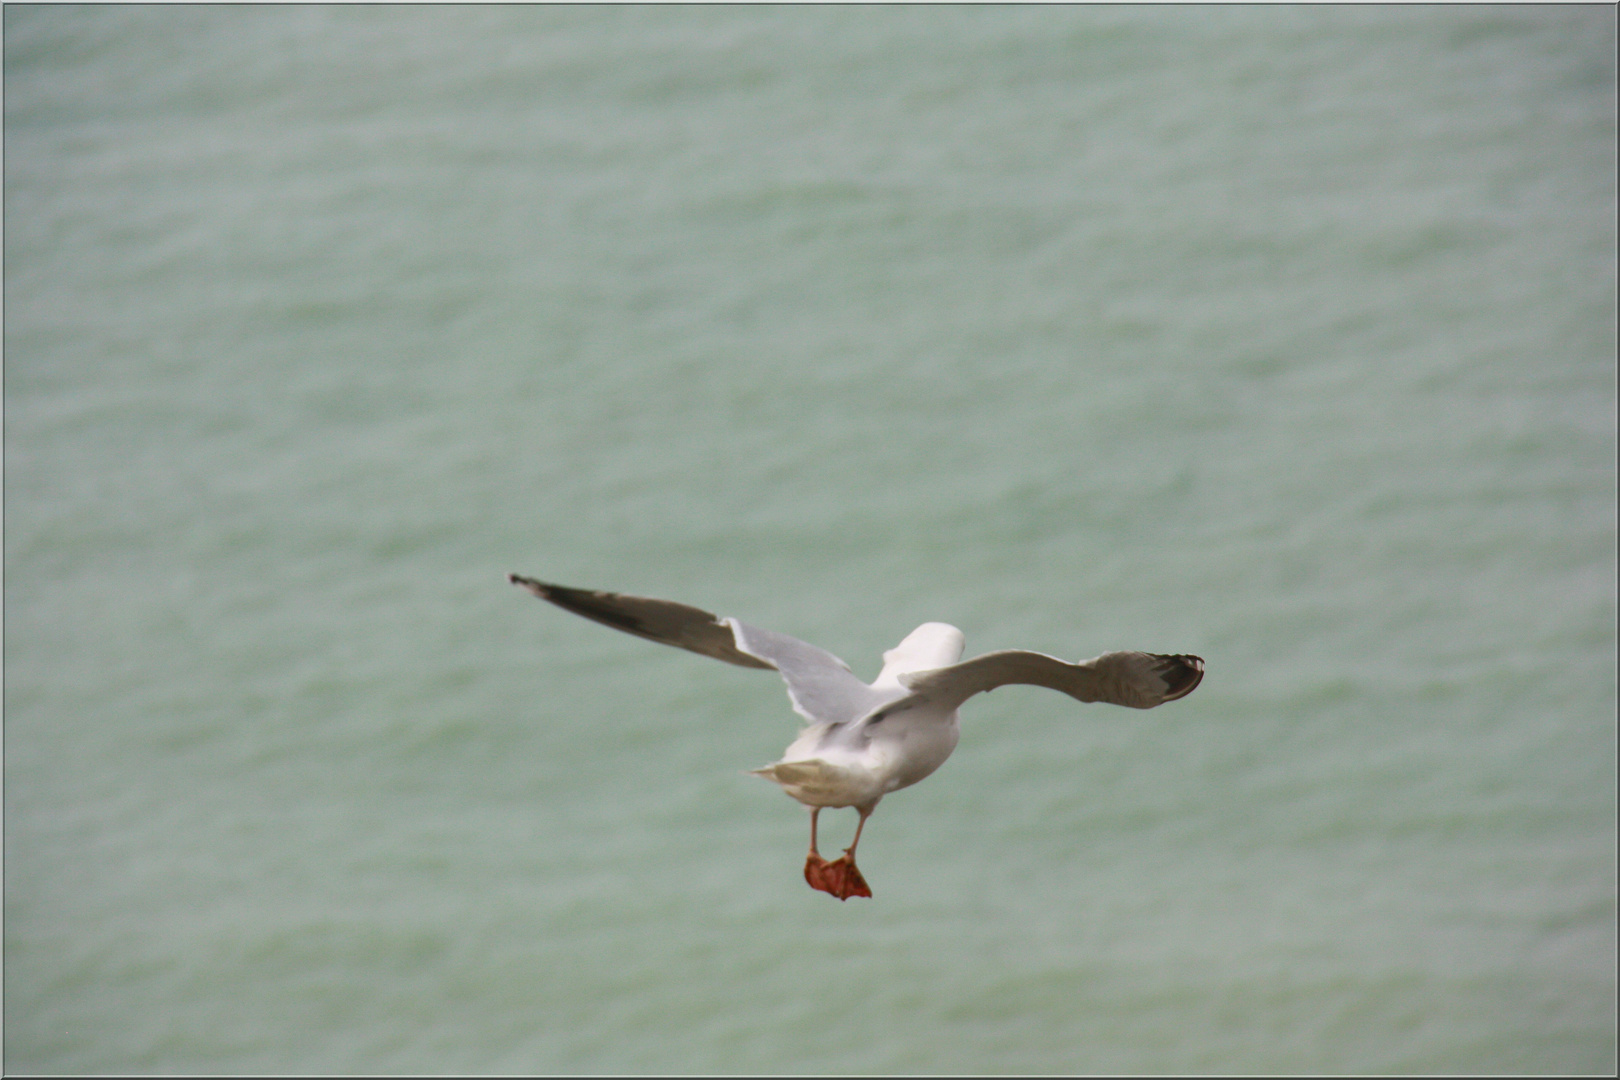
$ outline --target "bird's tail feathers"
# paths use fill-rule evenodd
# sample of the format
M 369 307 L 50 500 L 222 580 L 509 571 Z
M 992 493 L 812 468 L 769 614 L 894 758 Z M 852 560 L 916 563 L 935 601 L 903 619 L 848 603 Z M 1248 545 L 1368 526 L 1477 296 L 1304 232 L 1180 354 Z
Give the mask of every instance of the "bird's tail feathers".
M 871 779 L 866 770 L 839 765 L 819 759 L 779 762 L 748 772 L 779 784 L 792 798 L 809 805 L 845 806 L 852 805 L 851 794 L 870 787 Z

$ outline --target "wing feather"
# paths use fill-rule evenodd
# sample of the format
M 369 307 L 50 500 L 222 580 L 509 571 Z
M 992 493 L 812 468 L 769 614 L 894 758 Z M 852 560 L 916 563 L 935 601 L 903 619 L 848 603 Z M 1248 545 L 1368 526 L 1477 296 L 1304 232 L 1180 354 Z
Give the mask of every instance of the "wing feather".
M 1110 652 L 1090 660 L 1072 664 L 1044 654 L 1020 650 L 992 652 L 955 665 L 900 676 L 901 682 L 916 695 L 957 707 L 970 696 L 1009 684 L 1037 685 L 1057 690 L 1084 702 L 1105 702 L 1144 710 L 1185 696 L 1198 686 L 1204 674 L 1204 660 L 1192 655 L 1165 655 L 1140 652 Z
M 539 597 L 576 614 L 619 630 L 663 644 L 679 647 L 744 667 L 771 669 L 774 665 L 737 648 L 731 628 L 710 613 L 697 608 L 669 601 L 558 586 L 510 573 L 509 581 Z
M 885 692 L 874 689 L 852 674 L 846 663 L 831 653 L 787 635 L 761 629 L 733 618 L 723 620 L 732 628 L 739 648 L 770 663 L 783 675 L 794 710 L 810 722 L 840 724 L 857 719 L 905 693 L 896 689 Z
M 538 597 L 576 614 L 630 634 L 746 667 L 775 670 L 783 676 L 794 710 L 810 722 L 838 724 L 857 719 L 902 693 L 876 691 L 853 675 L 841 658 L 798 639 L 671 601 L 564 587 L 513 574 L 508 579 Z

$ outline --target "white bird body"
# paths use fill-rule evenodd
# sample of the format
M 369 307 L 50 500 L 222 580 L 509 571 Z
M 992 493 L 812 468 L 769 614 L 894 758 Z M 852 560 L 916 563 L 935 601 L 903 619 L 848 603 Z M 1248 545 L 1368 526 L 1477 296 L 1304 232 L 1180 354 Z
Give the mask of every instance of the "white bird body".
M 937 622 L 924 623 L 883 654 L 884 666 L 872 684 L 862 683 L 838 657 L 797 639 L 670 601 L 555 586 L 513 574 L 508 580 L 567 610 L 626 632 L 744 666 L 778 670 L 786 683 L 791 703 L 807 724 L 779 761 L 751 772 L 776 782 L 788 795 L 811 809 L 811 845 L 804 876 L 813 887 L 841 898 L 871 895 L 852 858 L 865 822 L 883 796 L 929 777 L 953 752 L 959 739 L 958 707 L 971 696 L 1013 682 L 1054 688 L 1078 699 L 1147 708 L 1188 695 L 1203 678 L 1203 661 L 1196 656 L 1114 651 L 1076 665 L 1023 649 L 992 652 L 961 663 L 965 637 L 957 627 Z M 856 807 L 861 819 L 846 857 L 827 863 L 816 851 L 816 820 L 821 808 Z
M 751 773 L 777 782 L 787 794 L 808 807 L 863 807 L 868 814 L 885 794 L 916 783 L 937 770 L 956 748 L 960 733 L 957 710 L 918 703 L 883 716 L 881 722 L 873 723 L 868 714 L 849 724 L 813 719 L 777 762 Z M 887 705 L 905 699 L 911 692 L 900 682 L 903 675 L 950 666 L 959 660 L 966 642 L 962 632 L 950 624 L 931 622 L 920 626 L 884 655 L 885 666 L 869 688 Z M 741 624 L 728 618 L 735 634 Z

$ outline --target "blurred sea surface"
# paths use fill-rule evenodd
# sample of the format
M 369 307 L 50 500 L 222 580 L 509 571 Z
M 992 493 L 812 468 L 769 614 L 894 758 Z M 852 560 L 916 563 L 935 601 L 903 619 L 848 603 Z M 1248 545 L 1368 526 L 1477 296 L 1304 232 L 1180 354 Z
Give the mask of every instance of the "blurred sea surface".
M 1349 7 L 5 6 L 4 1067 L 8 1073 L 1613 1073 L 1615 1058 L 1616 360 L 1615 10 L 1611 5 Z M 885 800 L 860 844 L 874 899 L 837 903 L 801 880 L 806 814 L 744 771 L 775 759 L 796 730 L 778 679 L 606 631 L 507 586 L 506 572 L 683 601 L 817 642 L 872 678 L 881 652 L 926 619 L 960 625 L 973 653 L 1018 646 L 1081 659 L 1115 647 L 1202 654 L 1209 676 L 1193 696 L 1144 714 L 1015 686 L 968 703 L 960 749 L 934 778 Z M 847 844 L 853 813 L 823 814 L 824 851 Z

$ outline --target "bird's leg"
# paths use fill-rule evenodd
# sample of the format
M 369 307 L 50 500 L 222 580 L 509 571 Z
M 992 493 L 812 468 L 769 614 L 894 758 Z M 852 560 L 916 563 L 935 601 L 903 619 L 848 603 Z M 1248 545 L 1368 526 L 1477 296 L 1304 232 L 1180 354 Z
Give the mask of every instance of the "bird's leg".
M 831 862 L 824 860 L 817 852 L 815 842 L 818 808 L 812 808 L 811 851 L 805 867 L 805 878 L 812 888 L 827 892 L 843 901 L 852 896 L 872 897 L 872 893 L 855 865 L 854 853 L 862 828 L 873 807 L 859 808 L 860 818 L 854 840 L 843 856 Z
M 857 807 L 860 817 L 852 843 L 841 858 L 835 861 L 834 866 L 843 865 L 842 882 L 844 888 L 839 899 L 845 899 L 850 896 L 872 897 L 871 891 L 855 864 L 855 850 L 865 823 L 875 808 L 874 806 Z
M 831 893 L 836 895 L 836 885 L 828 873 L 829 863 L 819 855 L 817 847 L 817 823 L 821 807 L 811 807 L 811 825 L 809 854 L 805 865 L 804 874 L 807 883 L 814 889 Z
M 874 808 L 857 808 L 860 815 L 856 832 L 849 848 L 845 849 L 845 853 L 852 868 L 854 864 L 855 850 L 865 823 Z

